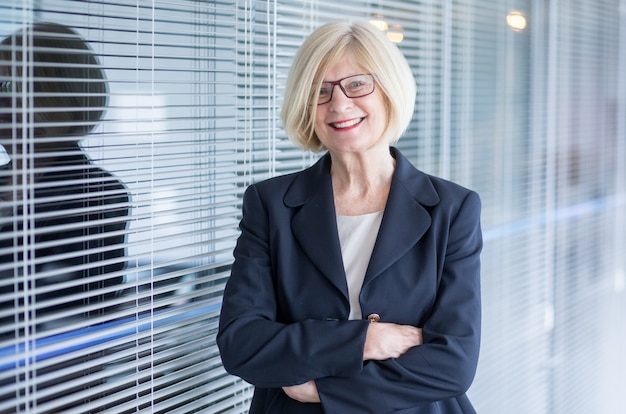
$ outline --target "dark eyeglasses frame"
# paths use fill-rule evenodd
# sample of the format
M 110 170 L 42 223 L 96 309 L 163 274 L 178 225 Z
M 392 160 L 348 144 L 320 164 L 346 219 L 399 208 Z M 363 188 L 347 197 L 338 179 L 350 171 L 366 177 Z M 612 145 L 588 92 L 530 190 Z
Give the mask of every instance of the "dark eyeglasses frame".
M 363 97 L 372 94 L 375 90 L 375 86 L 376 84 L 374 75 L 370 73 L 365 73 L 359 74 L 352 75 L 333 81 L 325 81 L 321 84 L 329 84 L 331 87 L 331 91 L 328 100 L 321 102 L 318 101 L 317 106 L 322 105 L 327 103 L 331 101 L 336 86 L 340 86 L 339 87 L 345 96 L 351 99 Z M 344 88 L 341 84 L 342 80 L 359 76 L 370 76 L 372 79 L 372 84 L 373 86 L 371 91 L 362 95 L 354 96 L 348 96 L 348 94 Z

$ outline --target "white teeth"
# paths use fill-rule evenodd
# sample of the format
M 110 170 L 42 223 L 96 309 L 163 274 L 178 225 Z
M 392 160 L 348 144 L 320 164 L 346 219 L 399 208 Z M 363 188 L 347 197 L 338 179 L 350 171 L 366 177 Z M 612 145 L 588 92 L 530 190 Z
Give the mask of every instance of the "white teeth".
M 340 123 L 336 123 L 330 124 L 335 128 L 345 128 L 350 127 L 359 123 L 360 121 L 361 123 L 362 118 L 358 118 L 356 119 L 355 119 L 347 121 Z

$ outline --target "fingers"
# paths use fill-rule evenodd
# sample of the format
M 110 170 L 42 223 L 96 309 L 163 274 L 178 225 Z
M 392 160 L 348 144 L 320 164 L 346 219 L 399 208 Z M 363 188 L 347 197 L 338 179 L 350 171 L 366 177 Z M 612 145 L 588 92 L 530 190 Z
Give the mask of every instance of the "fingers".
M 282 387 L 283 391 L 292 399 L 305 403 L 319 403 L 320 401 L 319 395 L 314 381 L 311 380 L 303 384 L 292 386 Z
M 410 349 L 423 343 L 422 329 L 407 325 L 400 325 L 389 323 L 372 323 L 368 328 L 364 349 L 364 360 L 384 360 L 392 358 L 398 358 Z

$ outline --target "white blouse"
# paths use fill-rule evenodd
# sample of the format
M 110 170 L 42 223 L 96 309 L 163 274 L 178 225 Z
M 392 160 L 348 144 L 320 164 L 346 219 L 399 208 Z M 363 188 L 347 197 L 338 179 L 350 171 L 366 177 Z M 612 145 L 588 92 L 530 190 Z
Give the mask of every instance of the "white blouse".
M 365 275 L 371 256 L 383 216 L 383 211 L 378 212 L 352 216 L 337 215 L 337 222 L 339 238 L 348 288 L 350 304 L 350 310 L 349 319 L 362 319 L 362 313 L 359 298 Z

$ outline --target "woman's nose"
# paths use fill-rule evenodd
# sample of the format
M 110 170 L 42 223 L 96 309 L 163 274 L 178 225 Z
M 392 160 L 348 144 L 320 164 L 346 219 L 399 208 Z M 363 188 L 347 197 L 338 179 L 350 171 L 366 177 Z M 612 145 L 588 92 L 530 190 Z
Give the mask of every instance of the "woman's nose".
M 339 85 L 333 85 L 333 92 L 329 103 L 330 109 L 335 111 L 344 109 L 348 107 L 352 106 L 352 98 L 348 98 L 343 91 Z

